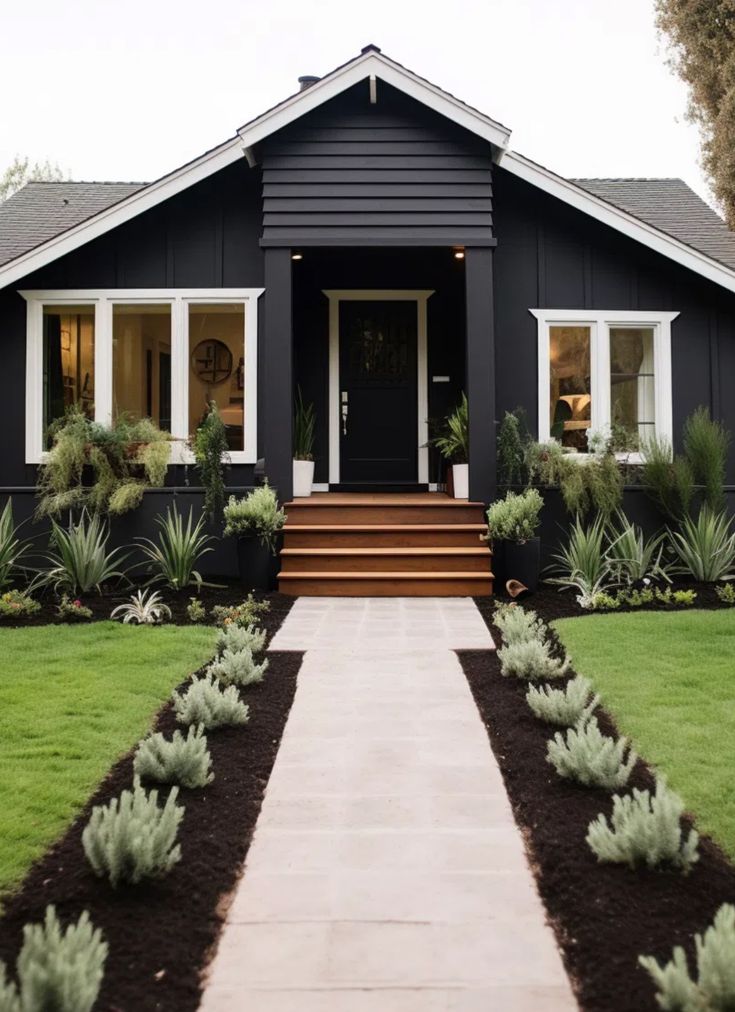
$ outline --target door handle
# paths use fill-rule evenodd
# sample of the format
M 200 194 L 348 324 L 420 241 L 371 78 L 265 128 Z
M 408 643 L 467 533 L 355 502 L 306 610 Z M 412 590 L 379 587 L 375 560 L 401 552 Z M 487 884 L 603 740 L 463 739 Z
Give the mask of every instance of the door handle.
M 348 391 L 341 391 L 341 408 L 342 430 L 343 437 L 347 435 L 347 422 L 349 409 L 348 400 Z

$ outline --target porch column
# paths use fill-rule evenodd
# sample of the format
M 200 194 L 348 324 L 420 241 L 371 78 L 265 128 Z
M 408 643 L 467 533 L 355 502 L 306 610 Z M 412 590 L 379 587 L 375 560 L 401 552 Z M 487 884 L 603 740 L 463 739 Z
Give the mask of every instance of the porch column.
M 264 427 L 265 472 L 269 482 L 276 490 L 281 504 L 292 498 L 292 445 L 293 411 L 292 354 L 292 270 L 290 249 L 270 248 L 264 249 L 265 271 L 265 290 L 264 297 L 265 323 L 263 332 L 264 388 L 261 392 L 262 416 Z
M 469 493 L 472 500 L 489 503 L 496 493 L 495 382 L 493 269 L 493 249 L 485 247 L 467 247 L 465 252 L 466 320 L 466 389 L 469 405 Z

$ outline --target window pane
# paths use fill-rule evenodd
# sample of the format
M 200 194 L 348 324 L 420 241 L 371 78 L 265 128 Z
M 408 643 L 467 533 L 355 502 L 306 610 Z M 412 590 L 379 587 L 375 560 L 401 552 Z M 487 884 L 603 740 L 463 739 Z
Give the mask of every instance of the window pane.
M 189 305 L 189 433 L 193 434 L 205 415 L 208 402 L 215 401 L 226 427 L 229 448 L 234 451 L 244 449 L 244 377 L 245 373 L 244 350 L 245 314 L 243 305 L 221 304 Z
M 78 403 L 89 418 L 94 418 L 94 342 L 95 338 L 94 315 L 94 306 L 90 305 L 43 306 L 44 408 L 43 419 L 44 433 L 51 422 L 62 417 L 66 408 Z M 51 444 L 44 436 L 46 448 Z
M 610 327 L 610 338 L 611 424 L 615 443 L 620 449 L 636 450 L 643 439 L 655 433 L 654 350 L 654 328 Z
M 163 431 L 171 431 L 171 307 L 167 305 L 117 305 L 113 305 L 113 418 L 125 413 L 136 419 L 143 417 L 151 417 Z
M 584 451 L 587 449 L 587 432 L 591 424 L 591 386 L 590 382 L 591 368 L 590 362 L 591 330 L 589 326 L 551 326 L 550 331 L 550 416 L 551 434 L 565 446 Z

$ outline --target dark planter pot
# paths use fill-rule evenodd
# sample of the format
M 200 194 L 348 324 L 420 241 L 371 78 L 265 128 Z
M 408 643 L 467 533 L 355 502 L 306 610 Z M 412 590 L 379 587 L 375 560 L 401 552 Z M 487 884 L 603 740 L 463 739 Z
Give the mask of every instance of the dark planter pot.
M 541 560 L 541 543 L 540 538 L 534 538 L 524 543 L 504 542 L 503 547 L 503 565 L 504 583 L 511 579 L 517 580 L 528 588 L 529 592 L 536 592 L 540 576 Z
M 277 538 L 276 555 L 272 554 L 268 547 L 263 545 L 258 537 L 254 536 L 238 537 L 237 546 L 238 567 L 240 580 L 244 588 L 249 591 L 253 590 L 270 591 L 276 589 L 279 567 L 279 560 L 282 537 Z

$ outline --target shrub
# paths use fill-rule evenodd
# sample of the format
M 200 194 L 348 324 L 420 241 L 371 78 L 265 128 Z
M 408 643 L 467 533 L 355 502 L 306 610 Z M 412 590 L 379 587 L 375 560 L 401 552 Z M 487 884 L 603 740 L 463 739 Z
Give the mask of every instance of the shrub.
M 571 727 L 589 718 L 601 699 L 597 694 L 591 696 L 591 684 L 585 677 L 577 676 L 562 689 L 557 689 L 547 685 L 539 687 L 529 686 L 525 699 L 536 717 L 544 722 L 564 727 Z
M 224 627 L 231 625 L 247 626 L 254 625 L 258 616 L 270 610 L 270 602 L 266 600 L 262 601 L 257 601 L 251 592 L 243 603 L 233 606 L 214 606 L 211 613 L 216 623 Z
M 56 609 L 58 617 L 66 621 L 70 621 L 87 620 L 92 618 L 92 610 L 82 604 L 81 600 L 77 599 L 71 599 L 68 594 L 64 593 Z
M 257 536 L 263 545 L 275 555 L 276 539 L 285 522 L 286 516 L 284 510 L 278 506 L 276 495 L 272 488 L 267 484 L 254 489 L 248 495 L 238 500 L 232 495 L 224 509 L 225 525 L 224 534 L 236 536 Z
M 567 544 L 551 557 L 555 564 L 553 570 L 561 575 L 550 578 L 550 582 L 560 585 L 563 589 L 574 588 L 578 590 L 577 601 L 582 608 L 592 608 L 595 597 L 614 579 L 605 544 L 605 521 L 601 515 L 586 528 L 578 516 L 571 527 Z
M 25 592 L 17 590 L 9 590 L 0 596 L 0 618 L 13 618 L 31 615 L 37 613 L 40 609 L 40 604 L 33 599 L 31 595 Z
M 694 493 L 694 477 L 689 461 L 682 457 L 674 457 L 671 445 L 666 439 L 653 436 L 644 441 L 641 448 L 643 457 L 642 482 L 648 495 L 668 520 L 678 522 L 681 518 L 689 513 Z
M 98 514 L 89 515 L 84 509 L 77 525 L 71 520 L 66 530 L 52 519 L 51 550 L 47 556 L 50 568 L 37 579 L 40 585 L 52 585 L 54 589 L 65 588 L 71 592 L 84 594 L 96 590 L 100 593 L 102 584 L 113 579 L 121 579 L 126 574 L 118 568 L 128 556 L 120 556 L 121 549 L 108 550 L 109 530 Z
M 179 826 L 184 814 L 184 808 L 176 803 L 178 788 L 172 787 L 163 809 L 158 808 L 158 791 L 146 792 L 136 776 L 133 791 L 127 790 L 104 806 L 95 806 L 82 835 L 84 851 L 96 875 L 108 877 L 114 888 L 121 882 L 136 884 L 145 879 L 160 877 L 169 872 L 181 857 L 181 848 L 176 842 Z
M 140 625 L 154 625 L 162 623 L 164 619 L 171 617 L 171 609 L 161 600 L 159 591 L 138 590 L 129 601 L 114 608 L 110 616 L 111 620 L 121 616 L 124 624 L 134 623 Z
M 687 872 L 698 859 L 698 834 L 693 828 L 685 837 L 680 821 L 684 808 L 683 801 L 661 781 L 657 781 L 655 793 L 634 789 L 631 795 L 614 795 L 610 824 L 602 813 L 589 825 L 586 841 L 600 862 L 626 864 L 632 867 L 643 865 L 651 868 L 666 864 Z
M 686 516 L 679 532 L 668 531 L 672 547 L 679 561 L 676 568 L 678 572 L 689 575 L 700 582 L 718 582 L 731 576 L 735 570 L 735 534 L 731 529 L 731 521 L 724 512 L 714 513 L 705 505 L 700 511 L 696 521 Z
M 612 524 L 608 532 L 608 546 L 606 555 L 614 582 L 631 585 L 649 579 L 668 579 L 667 571 L 668 567 L 663 561 L 665 535 L 662 534 L 646 539 L 640 526 L 629 522 L 622 510 L 617 512 L 617 525 Z
M 522 428 L 521 408 L 511 412 L 505 412 L 504 417 L 499 429 L 497 441 L 497 456 L 498 480 L 501 485 L 521 484 L 524 480 L 525 470 L 525 455 L 528 438 L 527 434 Z
M 21 541 L 18 537 L 18 528 L 14 522 L 12 504 L 12 499 L 9 498 L 0 516 L 0 591 L 11 583 L 15 573 L 22 570 L 21 561 L 23 556 L 29 549 L 30 541 Z
M 722 904 L 715 916 L 713 925 L 707 928 L 703 936 L 695 935 L 697 976 L 696 982 L 691 979 L 685 951 L 678 945 L 673 951 L 672 960 L 663 967 L 652 956 L 639 956 L 639 963 L 651 976 L 658 990 L 657 999 L 659 1006 L 672 1012 L 730 1012 L 735 1006 L 735 907 L 729 904 Z
M 544 640 L 535 639 L 511 643 L 500 649 L 497 654 L 501 667 L 501 671 L 504 676 L 512 676 L 531 681 L 549 680 L 559 678 L 566 674 L 569 666 L 568 658 L 561 659 L 553 657 L 548 643 Z
M 206 730 L 213 730 L 220 727 L 246 724 L 249 718 L 249 708 L 240 700 L 234 685 L 222 689 L 211 674 L 193 680 L 182 696 L 175 690 L 172 698 L 177 721 L 186 725 L 200 725 Z
M 654 592 L 655 600 L 659 603 L 676 607 L 689 607 L 695 604 L 697 597 L 697 593 L 692 590 L 673 590 L 669 587 L 664 589 L 656 588 Z
M 219 631 L 217 635 L 216 648 L 218 653 L 223 653 L 227 650 L 234 652 L 249 650 L 254 654 L 262 652 L 264 648 L 267 634 L 265 630 L 252 626 L 239 626 L 230 624 Z
M 167 740 L 163 734 L 157 733 L 140 742 L 134 760 L 134 773 L 140 777 L 165 784 L 176 784 L 188 788 L 200 788 L 211 782 L 214 778 L 211 769 L 211 757 L 207 747 L 207 740 L 200 727 L 190 727 L 186 737 L 179 731 L 175 731 L 171 740 Z
M 194 582 L 200 587 L 204 582 L 200 574 L 194 567 L 199 559 L 214 549 L 208 544 L 215 539 L 202 533 L 204 522 L 204 514 L 193 526 L 193 515 L 191 507 L 185 528 L 183 518 L 175 505 L 166 511 L 166 517 L 156 516 L 155 521 L 159 527 L 158 544 L 147 538 L 138 539 L 142 542 L 142 551 L 150 562 L 149 569 L 154 574 L 151 582 L 162 581 L 174 590 L 182 590 Z
M 212 662 L 207 668 L 207 672 L 226 685 L 236 685 L 242 687 L 262 681 L 269 664 L 267 659 L 262 661 L 259 665 L 255 663 L 251 650 L 232 651 L 226 648 L 221 657 Z
M 6 981 L 5 965 L 0 961 L 0 1009 L 4 1012 L 90 1012 L 98 996 L 108 951 L 100 930 L 92 926 L 87 911 L 83 912 L 76 924 L 70 924 L 63 932 L 53 906 L 47 906 L 44 924 L 26 924 L 23 930 L 24 941 L 17 962 L 18 986 Z
M 728 583 L 721 586 L 716 586 L 716 594 L 721 603 L 730 606 L 735 606 L 735 587 L 732 583 Z
M 591 598 L 588 606 L 590 610 L 598 610 L 603 611 L 616 610 L 620 608 L 622 603 L 619 594 L 609 594 L 601 590 Z
M 500 631 L 504 642 L 509 645 L 514 643 L 537 639 L 544 639 L 546 626 L 538 617 L 535 611 L 524 608 L 516 604 L 497 604 L 494 611 L 493 620 Z
M 561 777 L 574 780 L 584 785 L 598 787 L 610 790 L 626 785 L 638 757 L 631 748 L 626 761 L 625 754 L 628 742 L 625 738 L 615 740 L 601 734 L 595 716 L 588 721 L 568 730 L 564 734 L 557 732 L 547 747 L 547 759 Z
M 492 503 L 487 511 L 488 535 L 491 540 L 504 540 L 521 543 L 532 539 L 540 524 L 540 512 L 543 506 L 543 499 L 536 488 L 530 488 L 519 495 L 509 491 L 504 498 Z
M 707 408 L 700 406 L 685 420 L 682 433 L 685 456 L 689 463 L 695 482 L 702 486 L 705 505 L 715 513 L 723 511 L 726 505 L 724 491 L 730 435 L 720 422 L 711 419 Z
M 217 408 L 216 402 L 213 400 L 208 403 L 206 416 L 199 425 L 191 442 L 196 465 L 204 488 L 203 512 L 212 520 L 223 508 L 225 500 L 224 462 L 229 461 L 227 434 L 226 428 Z
M 205 621 L 206 617 L 206 609 L 200 600 L 196 597 L 191 597 L 186 609 L 187 615 L 189 619 L 192 623 L 197 623 Z

